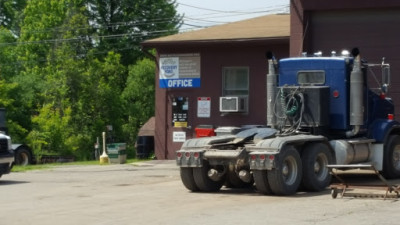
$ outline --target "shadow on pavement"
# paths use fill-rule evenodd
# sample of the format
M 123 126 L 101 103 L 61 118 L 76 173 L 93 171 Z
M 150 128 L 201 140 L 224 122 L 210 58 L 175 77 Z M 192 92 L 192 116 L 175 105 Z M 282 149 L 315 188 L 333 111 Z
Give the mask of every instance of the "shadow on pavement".
M 0 186 L 7 185 L 13 185 L 22 184 L 29 183 L 31 182 L 23 181 L 7 180 L 0 180 Z
M 237 195 L 254 196 L 258 196 L 263 197 L 261 196 L 278 197 L 297 198 L 308 197 L 317 196 L 321 196 L 325 195 L 331 197 L 329 196 L 330 192 L 330 189 L 326 188 L 328 189 L 318 192 L 307 192 L 300 189 L 295 195 L 280 196 L 272 194 L 270 195 L 266 195 L 259 193 L 255 187 L 249 188 L 227 188 L 223 187 L 222 189 L 216 192 L 191 192 L 197 194 L 201 194 L 208 193 L 206 194 L 229 195 Z

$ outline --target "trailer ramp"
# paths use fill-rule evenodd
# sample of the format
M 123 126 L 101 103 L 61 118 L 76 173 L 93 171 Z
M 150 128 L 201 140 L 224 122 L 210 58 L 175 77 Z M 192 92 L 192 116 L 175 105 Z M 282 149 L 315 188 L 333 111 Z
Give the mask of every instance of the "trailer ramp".
M 336 178 L 338 182 L 330 184 L 332 198 L 336 199 L 339 193 L 341 197 L 368 198 L 399 198 L 400 186 L 391 184 L 386 180 L 372 164 L 353 164 L 349 165 L 326 165 L 332 175 Z M 351 175 L 362 175 L 375 175 L 378 179 L 373 182 L 369 181 L 365 182 L 349 182 L 345 181 L 344 177 Z M 363 193 L 353 192 L 356 190 L 370 190 L 369 192 Z M 381 194 L 375 191 L 371 193 L 371 189 L 372 190 L 382 190 L 386 192 Z

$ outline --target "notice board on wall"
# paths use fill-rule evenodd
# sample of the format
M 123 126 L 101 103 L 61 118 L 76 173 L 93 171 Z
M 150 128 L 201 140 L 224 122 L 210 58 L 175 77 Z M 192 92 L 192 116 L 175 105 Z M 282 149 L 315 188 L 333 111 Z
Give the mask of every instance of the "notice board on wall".
M 211 106 L 211 98 L 209 97 L 198 97 L 197 106 L 197 117 L 202 118 L 210 118 Z

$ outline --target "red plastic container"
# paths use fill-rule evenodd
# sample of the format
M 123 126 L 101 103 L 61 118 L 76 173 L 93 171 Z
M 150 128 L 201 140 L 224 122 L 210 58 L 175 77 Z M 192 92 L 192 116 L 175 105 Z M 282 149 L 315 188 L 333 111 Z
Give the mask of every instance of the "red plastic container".
M 196 138 L 205 137 L 215 136 L 216 135 L 214 127 L 211 125 L 199 125 L 199 126 L 195 128 L 196 136 Z

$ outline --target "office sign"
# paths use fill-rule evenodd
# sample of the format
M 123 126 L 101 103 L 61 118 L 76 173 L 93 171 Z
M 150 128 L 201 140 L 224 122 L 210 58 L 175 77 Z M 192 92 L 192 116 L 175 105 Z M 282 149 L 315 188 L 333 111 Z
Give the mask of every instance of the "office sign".
M 160 55 L 159 66 L 159 82 L 160 88 L 193 88 L 200 87 L 200 53 L 194 53 L 192 54 L 176 54 Z

